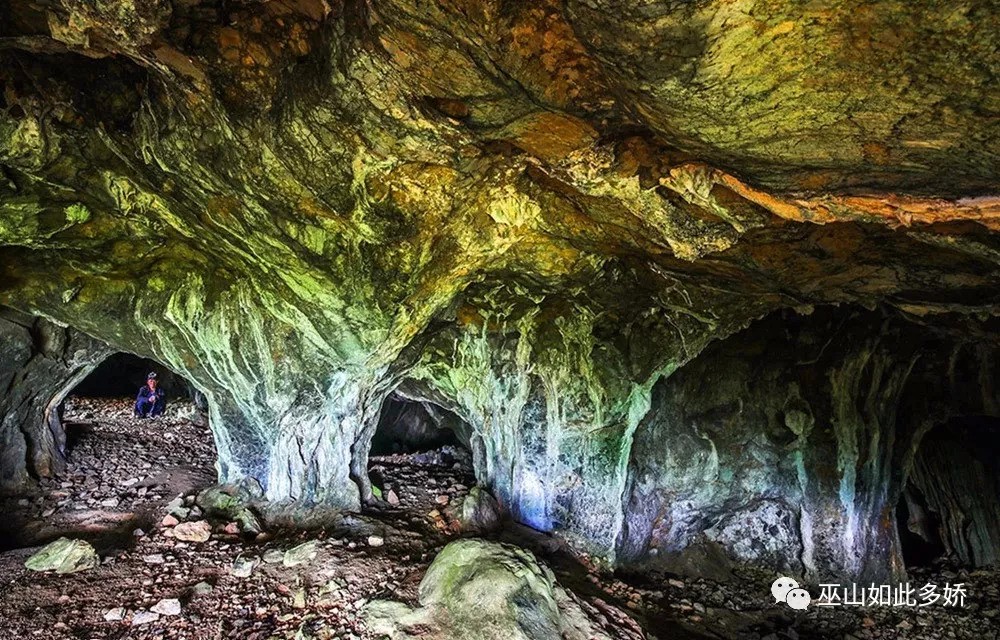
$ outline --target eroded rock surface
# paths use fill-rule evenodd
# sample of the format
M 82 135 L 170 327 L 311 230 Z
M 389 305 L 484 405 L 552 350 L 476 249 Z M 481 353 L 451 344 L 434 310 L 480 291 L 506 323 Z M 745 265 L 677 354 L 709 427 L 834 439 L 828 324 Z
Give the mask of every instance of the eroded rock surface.
M 478 475 L 517 520 L 564 537 L 611 562 L 638 553 L 625 524 L 652 506 L 629 503 L 642 454 L 632 444 L 657 428 L 656 388 L 705 349 L 768 313 L 833 304 L 885 305 L 943 327 L 993 315 L 998 298 L 997 91 L 996 19 L 993 4 L 876 3 L 721 2 L 412 3 L 406 0 L 265 2 L 172 1 L 73 3 L 43 0 L 0 7 L 0 303 L 66 323 L 113 346 L 163 362 L 206 394 L 223 483 L 254 479 L 268 500 L 282 505 L 357 509 L 373 499 L 366 461 L 384 401 L 392 391 L 447 409 L 465 424 Z M 869 439 L 889 433 L 905 354 L 877 368 L 870 356 L 852 351 L 827 370 L 837 376 L 825 416 L 840 425 L 824 437 L 794 407 L 761 456 L 788 460 L 780 441 L 803 452 L 803 488 L 787 469 L 748 470 L 736 509 L 757 520 L 778 523 L 778 537 L 803 553 L 778 559 L 776 543 L 728 545 L 736 556 L 819 571 L 894 573 L 892 527 L 878 527 L 894 492 L 882 440 L 869 451 Z M 809 551 L 801 511 L 839 503 L 849 514 Z M 679 546 L 695 528 L 725 540 L 766 535 L 723 518 L 686 524 L 664 538 Z M 706 439 L 687 433 L 695 467 L 677 471 L 699 504 L 725 497 L 691 485 Z M 856 374 L 887 395 L 857 410 Z M 757 422 L 725 436 L 730 445 L 770 438 Z M 811 475 L 809 457 L 831 456 L 846 467 Z M 846 560 L 828 551 L 865 529 Z M 852 485 L 891 483 L 855 494 Z
M 64 468 L 65 432 L 61 423 L 61 404 L 68 393 L 95 367 L 112 352 L 108 346 L 74 329 L 62 327 L 50 321 L 0 307 L 0 389 L 4 390 L 0 398 L 0 490 L 13 490 L 25 487 L 31 477 L 50 477 Z

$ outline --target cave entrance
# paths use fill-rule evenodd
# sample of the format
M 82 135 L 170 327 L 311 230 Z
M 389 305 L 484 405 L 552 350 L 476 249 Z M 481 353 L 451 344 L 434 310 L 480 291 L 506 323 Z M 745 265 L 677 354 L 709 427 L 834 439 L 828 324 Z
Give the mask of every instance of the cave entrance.
M 189 381 L 153 360 L 122 352 L 110 356 L 99 365 L 82 381 L 71 392 L 73 396 L 94 398 L 121 397 L 134 397 L 144 382 L 149 372 L 157 372 L 160 387 L 164 389 L 170 398 L 197 400 L 199 404 L 204 405 L 204 398 Z
M 5 532 L 0 525 L 0 537 L 6 537 L 6 546 L 34 546 L 62 536 L 87 539 L 100 550 L 126 547 L 134 543 L 136 530 L 150 531 L 168 512 L 178 520 L 200 515 L 192 506 L 194 494 L 216 481 L 217 452 L 204 404 L 189 381 L 159 363 L 130 354 L 120 353 L 108 357 L 67 393 L 58 408 L 60 419 L 53 428 L 61 442 L 58 447 L 65 461 L 64 468 L 52 478 L 40 478 L 32 499 L 21 499 L 5 508 L 15 510 Z M 166 392 L 165 410 L 153 420 L 135 416 L 136 395 L 151 371 L 156 372 L 160 387 Z
M 897 509 L 897 520 L 904 561 L 907 566 L 926 566 L 942 558 L 966 566 L 982 567 L 997 564 L 1000 560 L 1000 466 L 1000 418 L 990 416 L 977 415 L 953 418 L 933 428 L 923 439 L 915 455 L 914 464 Z
M 373 438 L 371 451 L 371 455 L 387 455 L 395 453 L 414 453 L 430 451 L 444 447 L 459 447 L 463 446 L 452 425 L 458 418 L 449 412 L 429 403 L 406 400 L 394 394 L 384 402 L 376 432 Z
M 448 506 L 459 502 L 475 483 L 472 458 L 468 445 L 471 429 L 458 415 L 431 402 L 411 400 L 394 392 L 384 401 L 370 452 L 368 470 L 379 508 L 400 509 L 421 514 L 435 513 L 440 526 L 446 526 Z

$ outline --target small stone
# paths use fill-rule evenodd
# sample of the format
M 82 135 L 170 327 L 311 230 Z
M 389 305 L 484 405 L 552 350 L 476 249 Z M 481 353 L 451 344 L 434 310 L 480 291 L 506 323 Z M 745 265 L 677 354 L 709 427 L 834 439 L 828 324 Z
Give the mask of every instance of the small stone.
M 448 504 L 450 499 L 447 495 L 440 495 L 436 497 L 436 502 L 441 505 L 446 505 Z
M 149 554 L 142 557 L 143 562 L 147 564 L 164 564 L 165 560 L 164 556 L 161 554 Z
M 93 547 L 88 543 L 82 540 L 71 540 L 67 538 L 60 538 L 44 547 L 25 561 L 25 567 L 33 571 L 47 571 L 52 570 L 61 574 L 78 572 L 97 567 L 100 561 Z
M 118 507 L 120 502 L 118 498 L 110 498 L 100 502 L 100 505 L 107 508 L 114 508 Z
M 179 524 L 179 520 L 172 515 L 168 514 L 161 521 L 161 526 L 166 527 L 173 527 Z
M 901 620 L 896 626 L 896 628 L 904 630 L 908 630 L 913 628 L 912 624 L 906 620 Z
M 226 534 L 235 535 L 240 533 L 239 525 L 234 522 L 227 523 L 224 528 L 224 531 Z
M 314 540 L 306 542 L 291 549 L 285 552 L 282 562 L 287 567 L 296 566 L 307 562 L 315 558 L 318 552 L 318 542 Z
M 674 579 L 668 579 L 668 584 L 676 588 L 685 588 L 686 584 L 682 581 Z
M 239 556 L 234 562 L 230 572 L 234 577 L 243 578 L 249 577 L 252 573 L 255 564 L 253 560 L 247 559 Z
M 284 552 L 278 549 L 271 549 L 264 553 L 263 558 L 263 562 L 270 564 L 274 564 L 282 562 L 284 558 Z
M 116 607 L 109 610 L 104 614 L 104 620 L 109 622 L 114 621 L 120 621 L 124 619 L 126 613 L 124 608 L 120 607 Z
M 158 613 L 147 611 L 140 611 L 134 615 L 131 621 L 132 626 L 137 626 L 147 624 L 158 621 L 160 617 Z
M 189 542 L 205 542 L 209 540 L 211 536 L 211 526 L 207 521 L 201 520 L 202 521 L 186 522 L 180 523 L 173 528 L 173 535 L 176 539 Z
M 390 489 L 386 494 L 386 500 L 389 504 L 393 506 L 397 506 L 400 504 L 400 500 L 394 491 Z
M 181 605 L 179 599 L 163 599 L 151 608 L 151 611 L 166 616 L 175 616 L 181 614 Z
M 205 595 L 212 592 L 214 588 L 212 585 L 206 582 L 198 582 L 192 589 L 192 595 Z
M 371 535 L 367 539 L 368 546 L 373 547 L 380 547 L 384 545 L 384 538 L 380 536 Z

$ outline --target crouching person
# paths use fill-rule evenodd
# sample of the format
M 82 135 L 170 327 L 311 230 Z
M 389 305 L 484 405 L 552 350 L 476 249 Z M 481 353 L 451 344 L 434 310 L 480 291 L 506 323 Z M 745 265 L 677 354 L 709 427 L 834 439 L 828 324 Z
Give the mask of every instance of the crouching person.
M 165 394 L 158 386 L 157 374 L 154 372 L 150 372 L 147 377 L 146 384 L 141 387 L 138 393 L 135 406 L 135 415 L 138 417 L 151 417 L 155 418 L 163 412 L 165 408 Z

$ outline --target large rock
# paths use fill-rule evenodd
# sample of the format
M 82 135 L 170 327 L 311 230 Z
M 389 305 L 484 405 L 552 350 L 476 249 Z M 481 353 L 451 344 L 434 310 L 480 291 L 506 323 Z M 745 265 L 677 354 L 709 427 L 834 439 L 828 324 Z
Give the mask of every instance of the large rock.
M 63 538 L 59 539 L 45 546 L 25 561 L 25 567 L 34 571 L 54 571 L 61 574 L 74 573 L 94 568 L 100 564 L 100 560 L 94 548 L 86 541 Z
M 463 532 L 478 533 L 487 533 L 498 529 L 501 525 L 503 516 L 502 509 L 496 499 L 482 486 L 471 487 L 469 492 L 462 500 L 454 515 Z
M 452 542 L 443 549 L 428 569 L 419 589 L 420 608 L 412 610 L 399 602 L 373 601 L 367 605 L 364 615 L 370 630 L 396 640 L 423 638 L 438 640 L 494 640 L 498 638 L 513 640 L 602 640 L 608 637 L 589 619 L 580 606 L 556 581 L 551 571 L 539 563 L 530 552 L 510 545 L 474 539 Z
M 263 492 L 258 482 L 251 478 L 245 478 L 238 482 L 214 486 L 207 488 L 199 493 L 196 498 L 196 503 L 207 516 L 236 522 L 243 533 L 252 534 L 261 533 L 262 525 L 253 508 L 253 503 L 263 498 Z

